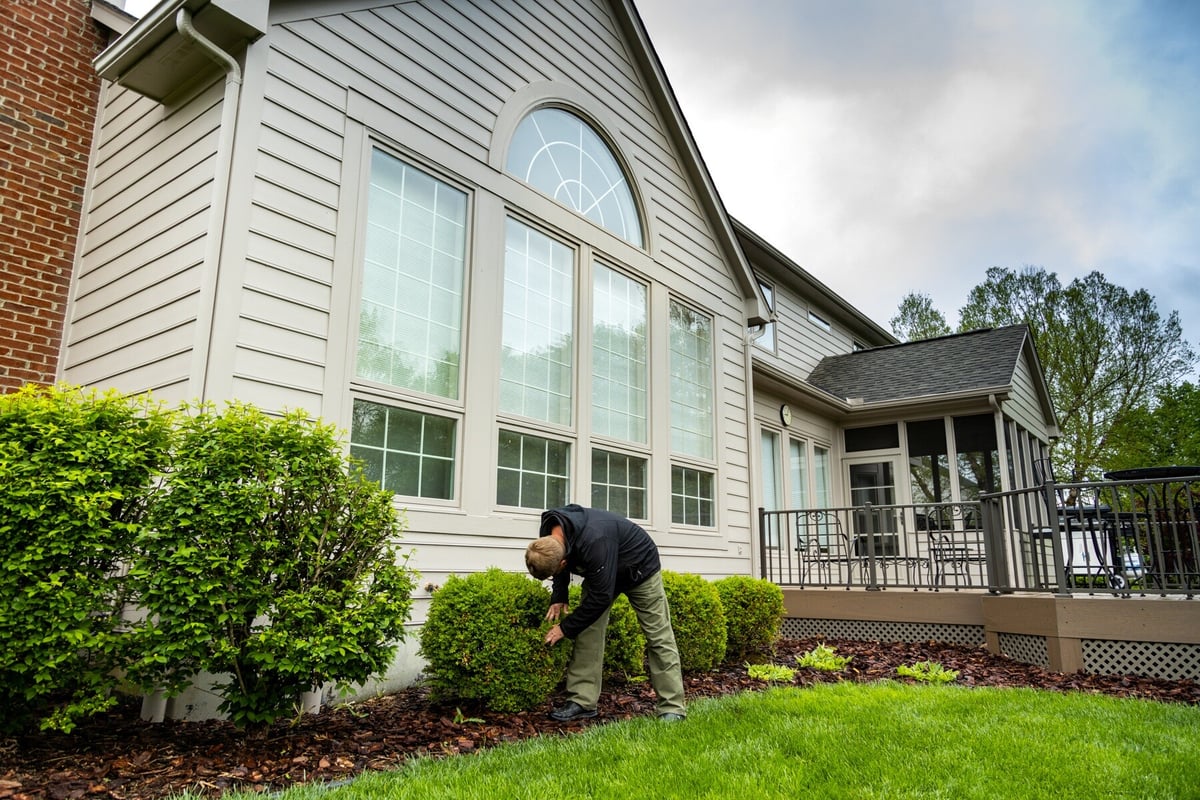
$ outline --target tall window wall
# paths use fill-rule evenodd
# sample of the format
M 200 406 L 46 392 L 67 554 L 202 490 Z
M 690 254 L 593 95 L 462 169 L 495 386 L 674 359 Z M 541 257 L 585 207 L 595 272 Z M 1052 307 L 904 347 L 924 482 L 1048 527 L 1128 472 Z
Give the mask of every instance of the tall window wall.
M 474 262 L 498 265 L 496 307 L 471 318 L 496 321 L 495 336 L 472 339 L 493 344 L 493 352 L 472 351 L 472 377 L 495 374 L 492 428 L 494 489 L 490 494 L 497 508 L 538 510 L 578 500 L 641 520 L 651 520 L 654 475 L 669 486 L 671 524 L 715 528 L 717 524 L 715 322 L 712 314 L 655 286 L 636 266 L 644 260 L 609 244 L 613 235 L 638 250 L 645 245 L 644 226 L 632 185 L 615 151 L 589 121 L 561 107 L 536 108 L 516 126 L 505 160 L 505 172 L 561 206 L 561 215 L 537 204 L 504 201 L 503 239 L 493 253 L 481 237 L 468 247 L 475 187 L 455 182 L 380 144 L 371 149 L 357 299 L 352 396 L 351 453 L 366 464 L 366 472 L 406 503 L 461 504 L 464 458 L 478 459 L 490 451 L 462 440 L 467 421 L 489 410 L 465 407 L 466 301 Z M 593 233 L 570 216 L 596 224 Z M 654 452 L 655 437 L 671 446 Z M 656 347 L 653 330 L 664 336 Z
M 372 150 L 353 384 L 362 390 L 352 404 L 351 455 L 362 460 L 367 474 L 397 494 L 435 500 L 453 500 L 456 495 L 455 473 L 460 412 L 461 359 L 468 193 L 380 149 Z

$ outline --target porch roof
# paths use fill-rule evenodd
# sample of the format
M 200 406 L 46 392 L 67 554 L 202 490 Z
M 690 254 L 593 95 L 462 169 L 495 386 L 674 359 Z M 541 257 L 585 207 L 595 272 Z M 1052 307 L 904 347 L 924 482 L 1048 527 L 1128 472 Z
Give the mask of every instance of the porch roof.
M 1029 334 L 1025 324 L 998 328 L 981 329 L 965 333 L 867 349 L 844 355 L 826 357 L 819 362 L 807 379 L 809 383 L 838 397 L 868 403 L 883 403 L 915 398 L 976 391 L 995 392 L 1012 386 L 1017 365 Z

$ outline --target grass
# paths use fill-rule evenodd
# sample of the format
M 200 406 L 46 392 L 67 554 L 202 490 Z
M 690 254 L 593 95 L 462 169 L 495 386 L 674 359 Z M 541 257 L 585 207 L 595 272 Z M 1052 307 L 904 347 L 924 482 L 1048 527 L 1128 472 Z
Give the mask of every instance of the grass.
M 366 774 L 346 786 L 297 786 L 278 795 L 281 800 L 386 800 L 445 798 L 474 799 L 573 797 L 622 800 L 637 798 L 842 798 L 858 800 L 1010 798 L 1152 798 L 1166 800 L 1200 797 L 1200 708 L 1074 693 L 883 683 L 864 685 L 846 682 L 803 688 L 780 688 L 693 703 L 687 721 L 666 726 L 649 717 L 594 727 L 578 735 L 533 740 L 446 760 L 419 759 L 394 772 Z

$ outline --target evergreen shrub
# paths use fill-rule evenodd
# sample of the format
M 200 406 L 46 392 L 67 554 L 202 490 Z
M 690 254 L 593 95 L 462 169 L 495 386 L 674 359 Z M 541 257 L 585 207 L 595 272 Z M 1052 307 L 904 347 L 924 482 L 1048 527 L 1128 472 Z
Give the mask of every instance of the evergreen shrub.
M 725 617 L 720 596 L 714 584 L 696 575 L 663 570 L 662 575 L 683 671 L 707 671 L 722 663 L 725 655 L 727 634 Z
M 435 697 L 440 700 L 473 700 L 494 711 L 511 712 L 530 709 L 546 701 L 561 680 L 571 648 L 567 640 L 549 648 L 542 641 L 551 624 L 545 618 L 551 596 L 545 586 L 524 575 L 492 569 L 464 577 L 450 576 L 444 585 L 433 593 L 426 622 L 420 631 L 420 653 L 428 662 L 428 680 Z
M 84 392 L 71 387 L 27 387 L 0 397 L 0 685 L 5 690 L 5 710 L 0 716 L 0 730 L 17 731 L 32 725 L 70 731 L 79 719 L 107 709 L 116 702 L 112 694 L 125 646 L 121 617 L 125 596 L 120 567 L 130 556 L 172 436 L 168 417 L 147 397 L 127 399 L 113 393 Z
M 394 547 L 404 527 L 393 506 L 393 495 L 348 466 L 335 428 L 309 420 L 300 412 L 273 418 L 248 405 L 231 404 L 220 412 L 206 404 L 178 417 L 178 445 L 165 478 L 165 489 L 150 508 L 147 527 L 140 529 L 129 583 L 147 616 L 135 636 L 137 659 L 130 667 L 130 678 L 144 689 L 178 693 L 199 671 L 230 675 L 220 707 L 238 727 L 262 727 L 291 712 L 299 693 L 331 681 L 344 688 L 364 681 L 389 667 L 410 615 L 415 574 Z
M 726 658 L 731 661 L 741 661 L 751 654 L 770 653 L 779 636 L 784 612 L 782 588 L 768 580 L 746 576 L 731 576 L 715 582 L 726 618 L 727 639 L 726 648 Z

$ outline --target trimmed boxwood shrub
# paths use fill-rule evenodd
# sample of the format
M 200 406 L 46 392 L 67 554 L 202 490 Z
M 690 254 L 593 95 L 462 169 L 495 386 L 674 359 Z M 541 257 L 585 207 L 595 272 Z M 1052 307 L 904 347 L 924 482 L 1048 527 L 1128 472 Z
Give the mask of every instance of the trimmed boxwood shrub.
M 744 576 L 731 576 L 714 582 L 720 596 L 726 619 L 727 638 L 726 647 L 726 660 L 740 662 L 749 655 L 770 652 L 779 636 L 784 612 L 782 589 L 768 580 Z
M 571 650 L 568 642 L 548 648 L 542 640 L 551 625 L 545 618 L 551 596 L 545 586 L 524 575 L 492 569 L 465 577 L 451 576 L 432 596 L 428 617 L 420 633 L 420 653 L 428 662 L 428 679 L 435 698 L 441 700 L 472 699 L 495 711 L 512 712 L 532 708 L 546 701 L 561 679 Z
M 635 613 L 626 596 L 620 594 L 613 604 L 606 633 L 604 663 L 605 678 L 620 678 L 626 680 L 645 675 L 645 658 L 646 642 Z M 570 591 L 570 608 L 578 608 L 582 598 L 581 586 L 573 585 Z
M 71 731 L 77 720 L 113 706 L 114 669 L 119 666 L 126 644 L 120 630 L 124 591 L 118 567 L 130 557 L 160 465 L 166 458 L 171 436 L 168 418 L 151 400 L 59 387 L 28 387 L 0 397 L 0 684 L 4 689 L 5 707 L 0 716 L 0 729 L 15 731 L 31 725 Z
M 662 575 L 683 671 L 707 671 L 722 663 L 726 647 L 726 623 L 719 593 L 713 584 L 696 575 L 663 570 Z
M 310 421 L 299 411 L 275 419 L 248 405 L 232 404 L 220 413 L 205 404 L 180 418 L 177 447 L 164 490 L 152 506 L 130 574 L 130 584 L 147 616 L 134 638 L 139 659 L 130 666 L 130 678 L 145 690 L 180 691 L 199 670 L 232 676 L 222 687 L 222 708 L 239 727 L 265 725 L 291 712 L 299 693 L 329 681 L 342 686 L 361 683 L 390 666 L 410 613 L 415 574 L 393 548 L 404 527 L 394 508 L 392 495 L 348 465 L 335 427 Z

